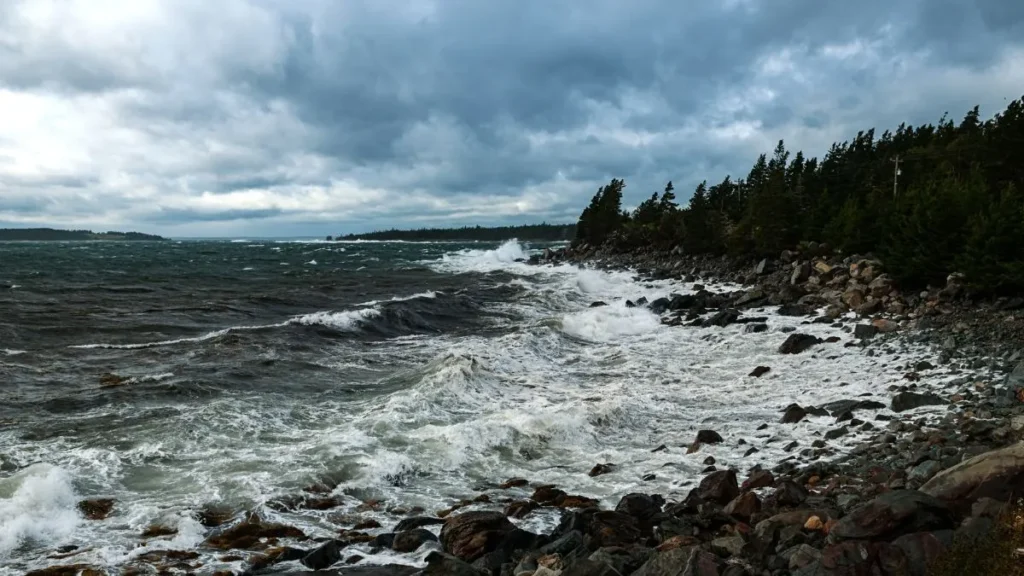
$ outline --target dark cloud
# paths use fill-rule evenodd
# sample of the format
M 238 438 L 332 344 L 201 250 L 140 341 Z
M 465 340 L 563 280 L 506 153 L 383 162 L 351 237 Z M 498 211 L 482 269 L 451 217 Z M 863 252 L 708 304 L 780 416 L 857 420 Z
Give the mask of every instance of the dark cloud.
M 731 0 L 716 2 L 530 0 L 483 2 L 467 0 L 295 0 L 286 4 L 269 0 L 183 1 L 111 6 L 23 1 L 0 3 L 0 118 L 6 129 L 0 144 L 0 218 L 154 228 L 208 234 L 220 222 L 227 234 L 309 229 L 311 234 L 398 224 L 571 220 L 601 182 L 614 176 L 628 179 L 627 201 L 636 202 L 672 178 L 683 197 L 698 181 L 745 173 L 752 159 L 782 138 L 814 155 L 861 129 L 937 119 L 946 109 L 956 116 L 977 103 L 994 112 L 1024 82 L 1024 4 L 1014 0 L 866 0 L 862 2 Z

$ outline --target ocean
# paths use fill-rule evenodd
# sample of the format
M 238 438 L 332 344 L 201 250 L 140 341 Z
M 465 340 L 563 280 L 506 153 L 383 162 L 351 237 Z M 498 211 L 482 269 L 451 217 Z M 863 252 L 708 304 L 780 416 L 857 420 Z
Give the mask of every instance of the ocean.
M 206 573 L 245 566 L 201 545 L 209 531 L 198 522 L 198 511 L 212 505 L 265 516 L 327 539 L 358 520 L 377 520 L 385 532 L 417 507 L 429 515 L 485 492 L 492 497 L 469 508 L 502 508 L 501 498 L 527 498 L 533 488 L 497 489 L 513 476 L 598 499 L 607 507 L 634 490 L 680 500 L 700 479 L 707 459 L 741 470 L 806 458 L 800 453 L 836 425 L 832 417 L 811 417 L 796 425 L 778 423 L 785 406 L 873 396 L 884 402 L 901 358 L 842 345 L 852 337 L 842 329 L 764 311 L 769 330 L 746 334 L 742 324 L 719 328 L 669 327 L 644 307 L 628 307 L 626 301 L 692 291 L 682 280 L 645 281 L 626 271 L 601 271 L 569 265 L 531 266 L 523 261 L 544 245 L 236 240 L 227 241 L 0 243 L 0 574 L 15 574 L 49 565 L 75 563 L 117 569 L 154 550 L 196 550 Z M 325 510 L 293 510 L 274 505 L 316 484 L 329 486 L 339 505 Z M 821 337 L 839 336 L 843 341 L 795 356 L 776 351 L 792 327 Z M 85 520 L 76 506 L 84 498 L 113 498 L 117 502 L 106 520 Z M 421 563 L 427 552 L 374 554 L 357 546 L 367 563 Z M 558 520 L 558 510 L 541 509 L 516 522 L 530 530 L 550 529 Z M 716 429 L 726 440 L 688 455 L 686 449 L 700 429 Z M 151 525 L 171 527 L 177 534 L 145 540 L 140 534 Z M 855 433 L 828 443 L 838 455 L 858 442 Z M 587 474 L 596 464 L 613 463 L 611 472 L 594 478 Z M 759 364 L 772 367 L 761 379 L 747 375 Z M 736 290 L 740 287 L 709 283 L 708 290 Z

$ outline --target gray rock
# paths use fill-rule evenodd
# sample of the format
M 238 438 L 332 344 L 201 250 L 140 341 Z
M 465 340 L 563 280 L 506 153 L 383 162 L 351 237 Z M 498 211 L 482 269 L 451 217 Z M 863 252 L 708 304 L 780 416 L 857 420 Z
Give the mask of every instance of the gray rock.
M 855 508 L 846 516 L 840 520 L 832 530 L 830 536 L 834 541 L 853 540 L 890 540 L 899 536 L 916 532 L 951 529 L 955 527 L 953 515 L 945 503 L 925 493 L 914 490 L 896 490 L 883 494 L 866 503 Z
M 822 342 L 820 338 L 811 335 L 796 333 L 792 333 L 779 348 L 779 352 L 783 354 L 799 354 Z
M 925 482 L 943 469 L 941 463 L 934 460 L 927 460 L 911 469 L 907 476 L 909 480 L 921 483 Z
M 947 404 L 947 401 L 937 395 L 930 393 L 902 392 L 897 394 L 892 398 L 891 409 L 895 412 L 901 412 L 925 406 L 940 405 Z

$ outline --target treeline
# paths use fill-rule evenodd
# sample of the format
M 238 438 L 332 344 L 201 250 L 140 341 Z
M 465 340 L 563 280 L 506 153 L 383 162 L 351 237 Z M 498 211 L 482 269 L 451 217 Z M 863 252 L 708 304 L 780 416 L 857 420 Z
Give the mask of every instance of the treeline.
M 821 160 L 789 151 L 781 140 L 771 155 L 761 154 L 744 178 L 727 177 L 717 184 L 700 183 L 685 208 L 677 205 L 671 181 L 663 192 L 654 194 L 629 213 L 620 208 L 624 181 L 615 179 L 599 190 L 579 219 L 575 243 L 629 250 L 647 247 L 682 250 L 691 254 L 775 255 L 804 241 L 824 242 L 847 253 L 873 253 L 887 263 L 887 270 L 909 288 L 942 283 L 951 272 L 961 271 L 979 292 L 1006 293 L 1024 290 L 1024 105 L 1017 99 L 989 120 L 982 119 L 976 106 L 958 124 L 944 116 L 937 124 L 905 125 L 878 135 L 873 129 L 860 132 L 850 141 L 834 144 Z
M 351 234 L 337 237 L 338 240 L 392 240 L 415 241 L 501 241 L 513 239 L 528 241 L 571 241 L 575 235 L 575 225 L 559 225 L 543 223 L 534 225 L 494 227 L 428 228 L 413 230 L 400 230 L 396 229 L 360 234 Z
M 72 241 L 95 240 L 161 241 L 165 239 L 159 236 L 133 232 L 126 232 L 110 231 L 102 233 L 95 233 L 89 230 L 62 230 L 47 228 L 27 228 L 23 229 L 0 229 L 0 241 Z

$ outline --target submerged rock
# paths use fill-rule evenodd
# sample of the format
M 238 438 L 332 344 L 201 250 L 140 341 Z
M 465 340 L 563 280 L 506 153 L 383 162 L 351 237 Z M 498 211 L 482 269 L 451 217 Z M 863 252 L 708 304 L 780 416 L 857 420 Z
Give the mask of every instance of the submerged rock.
M 783 344 L 779 347 L 779 352 L 783 354 L 796 354 L 801 353 L 818 344 L 822 341 L 817 337 L 810 335 L 798 333 L 792 333 L 787 338 Z
M 102 520 L 108 517 L 112 511 L 115 503 L 115 499 L 108 499 L 102 498 L 100 499 L 94 499 L 84 500 L 78 503 L 78 509 L 88 520 Z

